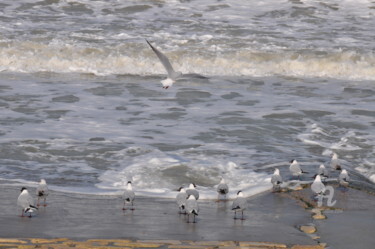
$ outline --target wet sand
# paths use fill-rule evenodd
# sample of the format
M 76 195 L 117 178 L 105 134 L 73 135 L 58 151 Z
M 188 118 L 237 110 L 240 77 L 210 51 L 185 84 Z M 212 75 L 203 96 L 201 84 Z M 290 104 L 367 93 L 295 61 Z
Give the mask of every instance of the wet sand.
M 322 211 L 328 218 L 324 220 L 314 220 L 310 211 L 310 207 L 303 206 L 296 196 L 291 193 L 273 193 L 267 192 L 248 199 L 248 208 L 245 212 L 245 220 L 233 220 L 233 213 L 230 209 L 231 201 L 225 202 L 218 202 L 211 200 L 199 200 L 200 212 L 196 223 L 187 223 L 185 215 L 178 214 L 178 209 L 173 199 L 161 199 L 140 197 L 136 198 L 134 211 L 123 211 L 121 198 L 114 196 L 98 196 L 51 192 L 48 201 L 48 207 L 41 207 L 37 215 L 32 218 L 20 218 L 20 209 L 15 205 L 19 192 L 19 187 L 9 186 L 1 186 L 1 203 L 2 211 L 0 215 L 1 224 L 0 233 L 0 238 L 68 238 L 77 240 L 102 239 L 161 240 L 218 241 L 249 241 L 281 243 L 287 245 L 316 245 L 320 243 L 326 243 L 332 248 L 370 248 L 375 242 L 373 234 L 375 230 L 375 196 L 351 188 L 345 195 L 338 192 L 335 196 L 337 203 L 334 209 Z M 317 232 L 311 235 L 300 231 L 300 226 L 309 224 L 317 227 Z M 310 190 L 306 189 L 299 192 L 298 196 L 307 200 L 310 198 Z M 34 194 L 34 189 L 30 188 L 30 192 Z

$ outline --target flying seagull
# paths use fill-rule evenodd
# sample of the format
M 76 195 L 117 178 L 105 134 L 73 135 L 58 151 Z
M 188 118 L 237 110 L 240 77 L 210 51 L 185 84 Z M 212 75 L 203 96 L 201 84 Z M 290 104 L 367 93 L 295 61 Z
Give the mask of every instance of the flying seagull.
M 281 185 L 283 181 L 278 168 L 275 168 L 275 169 L 274 173 L 271 178 L 271 182 L 273 185 L 273 190 L 276 191 L 280 191 L 281 189 Z
M 131 210 L 135 210 L 134 209 L 133 203 L 135 198 L 135 194 L 133 190 L 132 191 L 132 186 L 131 181 L 128 181 L 127 186 L 127 187 L 124 192 L 122 196 L 124 200 L 123 210 L 126 210 L 126 204 L 131 204 Z
M 46 199 L 48 195 L 48 187 L 46 181 L 43 179 L 42 178 L 37 188 L 36 193 L 38 198 L 37 201 L 37 206 L 40 206 L 40 200 L 43 199 L 44 201 L 43 206 L 46 206 Z
M 219 199 L 222 194 L 226 200 L 226 196 L 229 191 L 229 188 L 224 179 L 225 178 L 222 178 L 218 186 L 217 185 L 218 199 Z
M 38 209 L 35 205 L 34 199 L 32 197 L 28 192 L 28 190 L 24 187 L 21 188 L 21 193 L 18 198 L 17 201 L 17 205 L 22 208 L 22 212 L 21 217 L 24 217 L 24 214 L 27 214 L 30 218 L 32 217 L 32 213 L 38 210 Z
M 186 213 L 186 203 L 188 196 L 186 193 L 186 191 L 182 186 L 179 190 L 179 192 L 176 197 L 176 201 L 179 208 L 179 213 Z
M 242 191 L 238 191 L 236 199 L 233 201 L 232 208 L 235 212 L 234 217 L 234 219 L 237 219 L 237 212 L 241 211 L 242 214 L 241 219 L 242 220 L 244 220 L 243 212 L 246 208 L 247 204 L 247 200 L 246 199 L 243 195 Z
M 187 219 L 187 223 L 191 222 L 190 221 L 190 216 L 192 213 L 193 217 L 193 223 L 195 223 L 195 216 L 197 216 L 199 211 L 199 209 L 197 201 L 194 195 L 190 195 L 186 202 Z
M 173 85 L 173 84 L 178 78 L 182 76 L 182 73 L 178 71 L 176 72 L 173 68 L 168 58 L 161 52 L 153 46 L 152 46 L 150 42 L 146 39 L 146 41 L 151 48 L 155 53 L 166 70 L 168 75 L 168 77 L 164 80 L 161 81 L 162 84 L 164 89 L 168 89 L 169 87 Z

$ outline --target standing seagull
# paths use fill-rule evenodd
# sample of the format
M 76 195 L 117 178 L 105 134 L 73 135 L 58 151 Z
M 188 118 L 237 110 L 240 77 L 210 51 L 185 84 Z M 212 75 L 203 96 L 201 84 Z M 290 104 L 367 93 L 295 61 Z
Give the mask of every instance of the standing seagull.
M 187 219 L 187 223 L 191 222 L 190 221 L 190 216 L 192 213 L 193 217 L 193 223 L 195 223 L 196 222 L 195 217 L 196 216 L 198 215 L 199 209 L 197 201 L 194 195 L 190 195 L 186 202 Z
M 135 194 L 133 190 L 132 191 L 132 186 L 131 181 L 128 181 L 127 183 L 127 187 L 124 192 L 122 198 L 123 196 L 124 201 L 123 210 L 126 210 L 126 205 L 127 203 L 131 204 L 131 210 L 135 210 L 134 209 L 133 203 L 135 198 Z
M 345 188 L 349 186 L 349 182 L 350 178 L 347 171 L 344 169 L 343 169 L 340 174 L 338 178 L 339 184 L 341 186 L 345 187 Z
M 242 214 L 241 219 L 242 220 L 244 220 L 243 212 L 246 208 L 247 204 L 247 200 L 246 199 L 243 195 L 242 191 L 238 191 L 236 199 L 233 201 L 232 208 L 235 212 L 234 217 L 234 219 L 237 219 L 237 211 L 241 211 Z
M 327 179 L 329 175 L 328 171 L 324 165 L 325 164 L 321 164 L 318 169 L 317 175 L 320 175 L 322 181 L 326 180 Z
M 186 192 L 188 196 L 193 195 L 194 195 L 196 200 L 200 199 L 199 198 L 199 193 L 196 189 L 195 187 L 197 186 L 193 183 L 192 182 L 189 186 L 189 187 L 186 191 Z
M 293 159 L 291 162 L 289 169 L 291 173 L 293 176 L 297 176 L 299 180 L 300 176 L 304 173 L 308 173 L 303 171 L 302 171 L 300 167 L 300 164 L 296 161 L 298 160 Z
M 334 154 L 333 152 L 331 160 L 330 165 L 333 171 L 334 170 L 341 170 L 340 162 L 339 161 L 338 156 L 335 152 Z
M 315 179 L 311 186 L 311 190 L 312 190 L 314 194 L 319 195 L 323 195 L 326 189 L 324 184 L 323 184 L 321 180 L 321 176 L 320 175 L 316 175 Z
M 179 213 L 186 213 L 186 208 L 185 210 L 186 204 L 186 203 L 188 196 L 186 193 L 185 189 L 182 186 L 179 190 L 179 192 L 176 197 L 176 201 L 179 208 Z
M 46 199 L 48 195 L 48 187 L 45 180 L 43 179 L 42 178 L 37 188 L 36 193 L 38 198 L 37 201 L 37 206 L 40 206 L 40 199 L 43 199 L 44 201 L 43 206 L 47 206 L 46 201 Z
M 17 205 L 22 208 L 22 212 L 21 217 L 24 217 L 24 214 L 28 214 L 30 218 L 31 217 L 33 212 L 34 212 L 39 209 L 35 206 L 35 204 L 34 200 L 25 187 L 24 186 L 21 190 L 21 194 L 19 196 L 17 200 Z
M 164 89 L 168 89 L 171 85 L 172 86 L 175 81 L 180 77 L 181 77 L 182 73 L 178 71 L 177 72 L 175 71 L 174 70 L 168 58 L 161 52 L 153 46 L 151 44 L 147 39 L 146 41 L 151 48 L 155 53 L 166 70 L 168 75 L 167 79 L 161 81 L 162 84 Z
M 279 191 L 281 190 L 282 178 L 281 176 L 278 168 L 275 168 L 275 170 L 271 178 L 271 182 L 273 185 L 273 190 L 275 191 Z
M 218 186 L 217 185 L 218 198 L 219 200 L 221 195 L 225 197 L 223 198 L 226 199 L 226 196 L 229 191 L 229 188 L 224 179 L 225 178 L 222 178 Z

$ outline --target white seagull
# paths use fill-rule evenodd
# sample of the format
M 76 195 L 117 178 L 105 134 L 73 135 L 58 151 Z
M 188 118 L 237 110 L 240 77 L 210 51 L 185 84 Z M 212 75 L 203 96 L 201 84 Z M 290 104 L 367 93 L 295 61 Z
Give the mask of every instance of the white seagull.
M 45 179 L 41 179 L 41 180 L 36 190 L 37 198 L 38 196 L 37 202 L 37 206 L 40 206 L 40 200 L 43 199 L 44 201 L 43 206 L 47 206 L 46 201 L 46 199 L 49 193 L 48 191 L 48 187 L 46 182 Z
M 246 208 L 247 206 L 247 201 L 245 197 L 243 195 L 242 191 L 238 191 L 236 199 L 233 201 L 232 208 L 235 212 L 234 217 L 234 219 L 237 219 L 237 212 L 241 211 L 242 214 L 241 219 L 242 220 L 244 220 L 243 212 Z
M 289 169 L 291 173 L 293 176 L 297 176 L 298 178 L 304 173 L 308 173 L 303 171 L 302 172 L 300 165 L 297 161 L 298 160 L 293 159 L 291 162 Z
M 190 221 L 190 216 L 192 213 L 193 217 L 193 223 L 195 223 L 195 216 L 197 216 L 199 211 L 199 209 L 197 201 L 194 195 L 190 195 L 187 200 L 186 203 L 187 219 L 187 223 L 191 222 Z
M 179 190 L 179 192 L 176 197 L 176 201 L 179 208 L 179 213 L 186 213 L 186 203 L 188 196 L 186 193 L 186 191 L 182 186 Z
M 341 170 L 341 166 L 339 161 L 338 156 L 335 152 L 334 154 L 333 152 L 331 160 L 330 165 L 333 171 L 334 170 Z
M 321 176 L 320 175 L 316 175 L 314 182 L 311 185 L 311 190 L 312 190 L 314 194 L 319 195 L 323 195 L 326 189 L 324 184 L 323 184 L 321 180 Z
M 347 171 L 344 169 L 343 169 L 340 174 L 338 178 L 339 184 L 340 186 L 347 187 L 349 186 L 349 182 L 350 178 Z
M 229 191 L 229 188 L 224 179 L 225 178 L 222 178 L 218 186 L 217 185 L 218 199 L 219 199 L 222 194 L 226 200 L 226 196 Z
M 186 189 L 186 192 L 188 196 L 193 195 L 194 195 L 196 200 L 200 199 L 199 198 L 199 193 L 196 189 L 195 187 L 197 186 L 193 183 L 192 183 L 190 184 L 188 189 Z
M 35 205 L 34 199 L 32 197 L 28 192 L 28 190 L 24 187 L 22 188 L 21 189 L 21 193 L 18 198 L 17 201 L 17 205 L 22 208 L 22 212 L 21 217 L 24 217 L 24 214 L 28 214 L 29 217 L 32 217 L 32 213 L 38 210 L 38 209 Z
M 123 210 L 126 210 L 126 204 L 131 204 L 131 210 L 134 210 L 134 203 L 133 203 L 135 198 L 135 194 L 132 188 L 132 184 L 130 180 L 129 182 L 128 180 L 127 187 L 124 191 L 123 195 L 122 196 L 124 200 Z
M 273 185 L 273 190 L 275 191 L 279 191 L 281 189 L 281 185 L 283 181 L 278 168 L 275 168 L 275 170 L 271 178 L 271 182 Z
M 321 164 L 318 169 L 317 174 L 318 175 L 322 176 L 321 177 L 321 180 L 324 180 L 328 178 L 329 174 L 328 170 L 327 169 L 324 165 L 325 164 Z
M 168 75 L 168 77 L 164 80 L 161 81 L 162 84 L 164 89 L 168 89 L 171 85 L 172 86 L 175 81 L 182 76 L 182 73 L 178 71 L 176 72 L 173 68 L 168 58 L 161 52 L 153 46 L 152 46 L 150 42 L 146 39 L 146 41 L 151 48 L 155 53 L 166 70 Z

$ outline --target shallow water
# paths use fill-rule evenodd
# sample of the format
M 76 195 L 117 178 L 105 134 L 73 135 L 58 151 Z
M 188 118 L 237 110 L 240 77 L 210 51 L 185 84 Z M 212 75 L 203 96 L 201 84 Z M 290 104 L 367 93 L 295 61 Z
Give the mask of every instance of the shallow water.
M 180 185 L 196 182 L 204 198 L 216 197 L 214 187 L 224 175 L 233 192 L 242 189 L 249 195 L 269 189 L 269 179 L 274 167 L 280 167 L 284 178 L 289 179 L 288 162 L 295 157 L 312 175 L 321 162 L 328 164 L 331 152 L 338 153 L 342 164 L 355 175 L 359 174 L 375 182 L 374 133 L 375 99 L 374 95 L 375 59 L 373 52 L 375 4 L 370 1 L 249 1 L 180 1 L 47 1 L 24 1 L 3 1 L 0 20 L 0 106 L 2 113 L 0 124 L 0 178 L 9 183 L 34 185 L 42 177 L 56 190 L 100 194 L 117 194 L 127 180 L 131 180 L 139 194 L 172 197 Z M 207 77 L 183 79 L 167 90 L 162 89 L 159 81 L 165 78 L 163 68 L 143 38 L 148 39 L 171 59 L 175 69 L 187 74 L 196 73 Z

